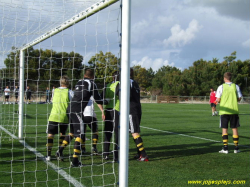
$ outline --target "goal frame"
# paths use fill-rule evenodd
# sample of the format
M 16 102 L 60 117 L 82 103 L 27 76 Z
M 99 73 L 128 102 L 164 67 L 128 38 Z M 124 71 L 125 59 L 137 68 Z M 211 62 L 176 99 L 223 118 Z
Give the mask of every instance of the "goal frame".
M 122 13 L 121 20 L 122 32 L 121 59 L 121 87 L 120 110 L 120 124 L 119 153 L 119 187 L 128 187 L 128 167 L 129 133 L 129 110 L 130 102 L 129 104 L 130 92 L 130 45 L 131 5 L 131 0 L 122 0 Z M 115 3 L 120 0 L 101 0 L 78 14 L 74 16 L 60 25 L 42 35 L 31 42 L 27 44 L 20 48 L 20 58 L 19 67 L 20 71 L 19 78 L 19 91 L 20 95 L 19 104 L 19 119 L 18 136 L 19 140 L 23 140 L 23 124 L 24 102 L 24 80 L 25 64 L 24 66 L 25 58 L 25 50 L 47 39 L 73 25 L 79 22 L 101 10 Z

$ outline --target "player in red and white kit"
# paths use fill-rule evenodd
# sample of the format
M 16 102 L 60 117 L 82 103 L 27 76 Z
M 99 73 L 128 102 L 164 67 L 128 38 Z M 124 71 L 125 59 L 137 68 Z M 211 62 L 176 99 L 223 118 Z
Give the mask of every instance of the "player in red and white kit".
M 212 110 L 212 116 L 218 115 L 217 114 L 216 107 L 217 103 L 216 98 L 217 100 L 216 95 L 216 90 L 215 92 L 213 88 L 211 88 L 210 91 L 211 91 L 210 94 L 210 103 Z

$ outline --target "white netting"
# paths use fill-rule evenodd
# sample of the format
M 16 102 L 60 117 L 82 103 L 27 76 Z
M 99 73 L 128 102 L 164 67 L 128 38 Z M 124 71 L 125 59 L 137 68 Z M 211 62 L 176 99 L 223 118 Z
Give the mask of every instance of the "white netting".
M 59 87 L 59 80 L 62 75 L 67 75 L 70 80 L 70 89 L 74 90 L 74 87 L 78 80 L 83 78 L 83 69 L 92 68 L 96 73 L 95 80 L 100 92 L 105 88 L 105 84 L 112 80 L 112 72 L 119 70 L 120 56 L 120 15 L 120 2 L 110 1 L 111 5 L 76 23 L 56 34 L 51 36 L 45 40 L 25 49 L 24 64 L 24 85 L 25 89 L 29 86 L 31 90 L 31 99 L 25 99 L 23 118 L 23 139 L 19 140 L 18 136 L 19 124 L 19 109 L 14 92 L 15 86 L 20 86 L 20 71 L 19 67 L 20 59 L 20 49 L 27 44 L 31 45 L 33 41 L 70 20 L 72 23 L 72 17 L 91 11 L 92 7 L 108 1 L 84 0 L 11 0 L 0 0 L 0 26 L 1 30 L 0 59 L 0 119 L 0 160 L 1 164 L 0 171 L 0 186 L 113 186 L 117 186 L 118 166 L 115 162 L 102 160 L 103 138 L 103 129 L 104 123 L 101 119 L 101 114 L 99 109 L 95 106 L 99 128 L 99 137 L 97 146 L 99 154 L 95 156 L 91 155 L 92 142 L 92 131 L 87 127 L 86 137 L 91 140 L 86 140 L 86 153 L 80 157 L 82 162 L 88 166 L 81 168 L 70 168 L 70 162 L 72 158 L 74 141 L 64 150 L 65 162 L 57 161 L 54 155 L 58 148 L 59 136 L 55 135 L 51 161 L 47 162 L 43 159 L 47 153 L 46 148 L 47 138 L 46 129 L 52 105 L 47 103 L 51 98 L 51 93 L 53 87 Z M 5 94 L 4 90 L 7 85 L 10 89 L 9 101 L 5 101 Z M 51 91 L 47 99 L 46 90 L 47 86 Z

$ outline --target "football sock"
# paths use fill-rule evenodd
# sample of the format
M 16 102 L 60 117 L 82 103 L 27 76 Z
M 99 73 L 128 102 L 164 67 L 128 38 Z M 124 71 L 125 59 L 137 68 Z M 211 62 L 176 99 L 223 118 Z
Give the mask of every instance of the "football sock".
M 66 136 L 65 135 L 61 135 L 59 138 L 59 149 L 62 145 L 63 141 L 64 140 Z
M 228 134 L 223 134 L 222 137 L 223 140 L 224 150 L 227 150 L 228 148 Z
M 81 144 L 83 144 L 83 142 L 81 138 L 79 137 L 77 137 L 75 141 L 74 147 L 73 162 L 75 164 L 77 164 L 79 161 L 78 157 L 80 154 L 81 153 L 80 148 Z
M 65 136 L 65 137 L 60 147 L 59 148 L 59 152 L 61 155 L 64 149 L 70 142 L 73 138 L 74 137 L 73 134 L 70 133 L 69 135 Z
M 92 144 L 95 149 L 98 141 L 98 133 L 93 133 L 92 138 Z
M 140 152 L 138 146 L 137 149 L 137 154 L 140 155 Z M 136 139 L 133 139 L 135 143 L 136 145 Z
M 144 148 L 142 139 L 139 134 L 138 136 L 134 137 L 134 141 L 136 145 L 137 149 L 137 151 L 140 155 L 141 154 L 142 157 L 146 157 L 146 155 L 147 157 L 146 152 Z
M 80 137 L 82 137 L 80 139 L 82 140 L 81 145 L 81 150 L 85 150 L 85 142 L 86 138 L 85 133 L 83 135 L 82 133 Z
M 239 136 L 237 135 L 233 135 L 233 139 L 235 147 L 238 147 Z
M 47 145 L 46 143 L 47 149 L 47 156 L 51 156 L 51 152 L 53 145 L 53 141 L 54 137 L 47 137 Z

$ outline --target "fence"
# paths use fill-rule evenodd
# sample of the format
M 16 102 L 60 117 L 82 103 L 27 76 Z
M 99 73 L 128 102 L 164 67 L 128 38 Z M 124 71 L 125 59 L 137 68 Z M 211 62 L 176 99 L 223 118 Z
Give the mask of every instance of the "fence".
M 42 102 L 46 102 L 46 92 L 32 92 L 31 97 L 31 102 L 37 103 Z M 10 92 L 9 101 L 10 103 L 14 103 L 16 99 L 15 96 L 16 95 L 12 92 L 11 94 Z M 5 101 L 5 97 L 3 93 L 0 97 L 0 101 L 4 102 Z M 50 97 L 51 99 L 51 94 Z M 18 99 L 19 101 L 19 96 Z
M 161 96 L 154 95 L 156 96 L 141 96 L 141 103 L 178 103 L 197 104 L 204 104 L 209 103 L 210 96 Z M 46 102 L 46 93 L 44 92 L 33 92 L 31 98 L 31 102 L 36 102 L 34 103 L 42 102 Z M 250 104 L 250 97 L 243 97 L 241 101 L 240 100 L 240 104 Z M 9 101 L 11 102 L 15 102 L 15 96 L 13 92 L 12 94 L 11 92 Z M 4 94 L 3 93 L 0 97 L 0 101 L 4 102 L 5 96 L 4 98 Z
M 155 95 L 157 96 L 142 96 L 141 99 L 141 103 L 179 103 L 196 104 L 204 104 L 209 103 L 209 101 L 210 97 L 208 96 L 159 96 Z M 243 95 L 242 101 L 241 99 L 240 104 L 250 104 L 250 97 L 244 97 Z M 164 97 L 165 97 L 165 99 L 161 98 Z M 160 101 L 162 102 L 159 102 Z

